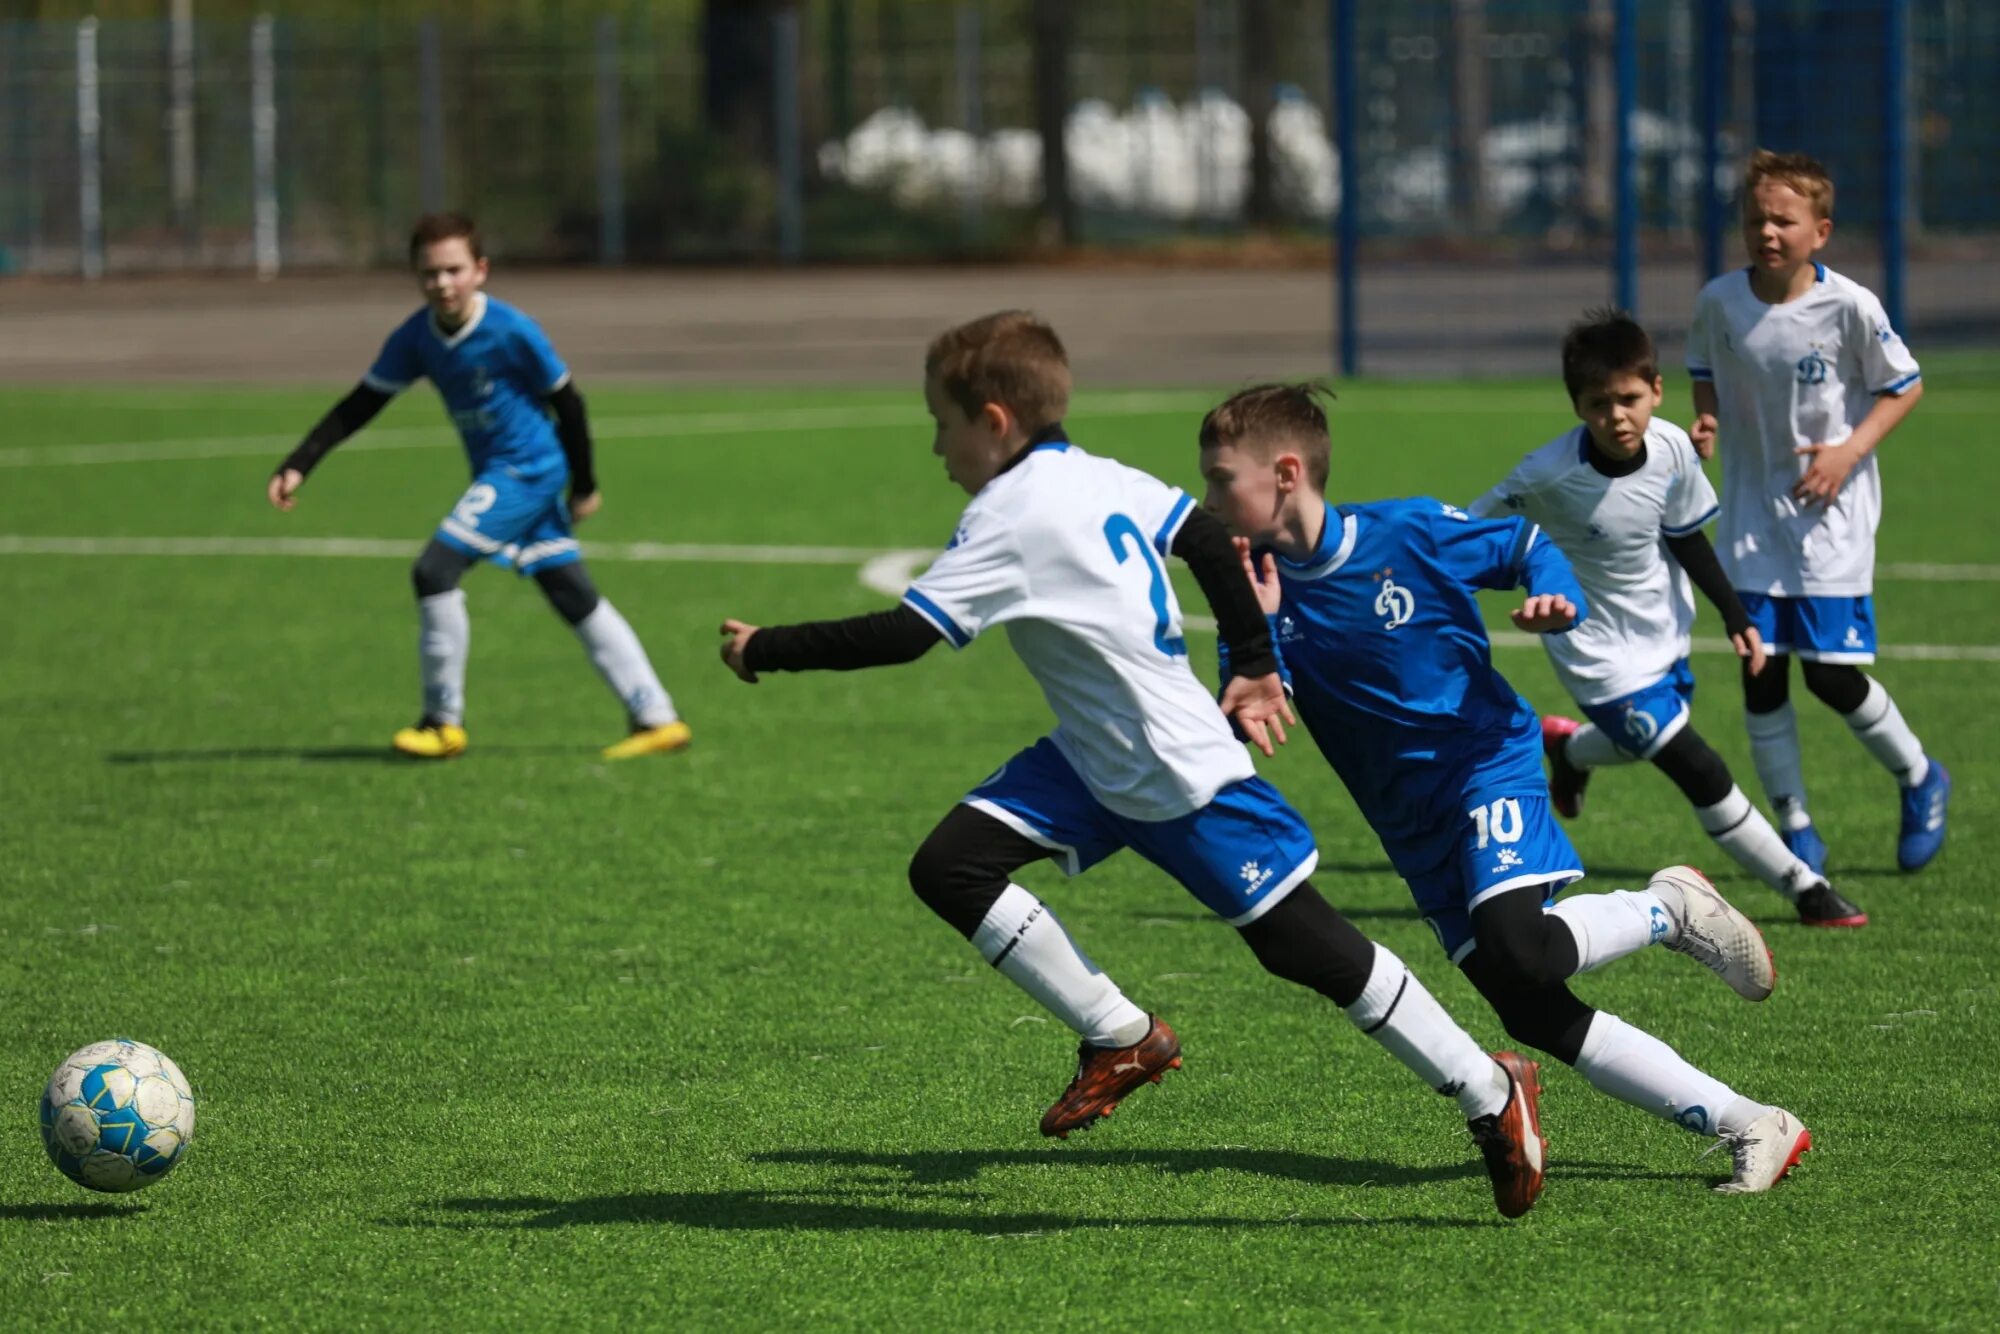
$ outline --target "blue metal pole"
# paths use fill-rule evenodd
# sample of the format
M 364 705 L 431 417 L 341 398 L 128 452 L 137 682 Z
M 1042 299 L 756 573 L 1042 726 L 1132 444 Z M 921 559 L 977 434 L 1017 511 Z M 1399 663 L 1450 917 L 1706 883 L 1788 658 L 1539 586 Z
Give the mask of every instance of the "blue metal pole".
M 1728 225 L 1726 199 L 1716 186 L 1721 172 L 1721 136 L 1729 68 L 1729 0 L 1704 0 L 1701 39 L 1701 61 L 1702 73 L 1700 123 L 1702 150 L 1701 222 L 1702 241 L 1700 281 L 1705 282 L 1722 272 L 1725 233 Z
M 1335 149 L 1338 161 L 1339 199 L 1335 217 L 1336 311 L 1339 371 L 1344 378 L 1358 374 L 1359 359 L 1356 269 L 1359 238 L 1360 193 L 1357 146 L 1358 62 L 1355 39 L 1357 0 L 1329 0 Z
M 1637 315 L 1638 221 L 1638 200 L 1633 137 L 1638 73 L 1637 46 L 1638 0 L 1618 0 L 1615 23 L 1616 116 L 1615 135 L 1615 303 L 1621 308 Z
M 1905 281 L 1907 210 L 1909 186 L 1908 140 L 1910 127 L 1908 78 L 1910 53 L 1909 0 L 1886 0 L 1883 56 L 1884 115 L 1881 246 L 1883 273 L 1883 303 L 1892 328 L 1905 330 Z

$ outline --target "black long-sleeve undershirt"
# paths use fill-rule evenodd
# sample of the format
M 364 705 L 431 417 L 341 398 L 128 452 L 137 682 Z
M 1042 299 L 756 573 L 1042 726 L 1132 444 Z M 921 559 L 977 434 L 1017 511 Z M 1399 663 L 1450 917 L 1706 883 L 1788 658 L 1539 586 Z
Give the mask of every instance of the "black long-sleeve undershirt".
M 333 407 L 274 471 L 294 470 L 308 476 L 327 453 L 368 424 L 393 397 L 362 382 Z M 585 402 L 572 381 L 566 381 L 546 399 L 553 414 L 559 443 L 568 463 L 572 495 L 584 496 L 597 490 Z
M 1750 618 L 1737 593 L 1731 585 L 1706 534 L 1699 530 L 1682 536 L 1666 536 L 1664 540 L 1669 554 L 1688 574 L 1692 582 L 1716 608 L 1723 618 L 1726 633 L 1732 636 L 1742 633 L 1750 627 Z
M 307 476 L 326 454 L 373 419 L 391 399 L 392 395 L 373 388 L 364 382 L 359 384 L 320 419 L 275 471 L 295 470 Z
M 1234 675 L 1248 677 L 1265 676 L 1277 671 L 1277 661 L 1270 637 L 1269 626 L 1225 524 L 1206 510 L 1192 510 L 1176 535 L 1170 551 L 1187 563 L 1216 619 L 1219 638 L 1226 647 Z
M 760 628 L 745 647 L 745 665 L 752 671 L 851 670 L 909 662 L 921 656 L 944 637 L 934 624 L 905 604 L 892 609 L 844 619 Z M 1215 614 L 1237 675 L 1255 677 L 1277 670 L 1265 618 L 1224 525 L 1205 511 L 1195 510 L 1184 520 L 1170 551 L 1187 562 Z
M 546 399 L 554 415 L 558 440 L 568 462 L 571 495 L 586 496 L 596 491 L 592 444 L 583 397 L 571 381 L 566 380 Z

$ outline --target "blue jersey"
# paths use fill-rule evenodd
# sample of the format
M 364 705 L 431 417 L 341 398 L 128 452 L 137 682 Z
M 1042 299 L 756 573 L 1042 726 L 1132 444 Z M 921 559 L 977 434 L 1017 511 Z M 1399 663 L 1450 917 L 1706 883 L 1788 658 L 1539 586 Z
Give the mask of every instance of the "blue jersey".
M 1406 499 L 1328 508 L 1319 546 L 1304 561 L 1277 560 L 1282 597 L 1272 634 L 1299 716 L 1404 875 L 1428 869 L 1441 831 L 1454 828 L 1482 793 L 1531 791 L 1544 785 L 1538 717 L 1495 668 L 1475 592 L 1525 587 L 1536 593 L 1562 593 L 1583 613 L 1586 599 L 1563 555 L 1522 518 L 1477 519 L 1437 499 Z
M 502 467 L 533 476 L 568 467 L 545 402 L 570 376 L 542 329 L 518 309 L 479 293 L 467 322 L 450 335 L 442 331 L 427 308 L 412 315 L 390 335 L 363 382 L 380 392 L 394 395 L 425 376 L 435 384 L 461 437 L 475 476 Z

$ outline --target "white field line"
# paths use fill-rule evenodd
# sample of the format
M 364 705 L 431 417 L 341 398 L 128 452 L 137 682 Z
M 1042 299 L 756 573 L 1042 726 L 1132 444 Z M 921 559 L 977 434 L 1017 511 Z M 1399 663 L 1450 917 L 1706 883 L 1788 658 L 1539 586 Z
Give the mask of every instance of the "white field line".
M 908 550 L 882 553 L 865 563 L 858 574 L 862 584 L 889 597 L 900 597 L 920 569 L 936 556 L 934 551 Z M 2000 645 L 1885 645 L 1877 652 L 1881 658 L 1903 660 L 2000 662 Z M 1489 635 L 1494 646 L 1506 648 L 1541 648 L 1541 637 L 1513 631 L 1498 631 Z M 1734 655 L 1734 648 L 1725 640 L 1695 639 L 1692 650 L 1705 654 Z M 1216 627 L 1213 618 L 1204 616 L 1183 616 L 1183 624 L 1188 629 L 1213 632 Z M 1949 568 L 1995 568 L 1991 567 L 1944 567 Z
M 256 556 L 386 559 L 410 559 L 421 545 L 417 539 L 295 538 L 80 537 L 0 535 L 0 555 L 145 557 Z M 761 564 L 858 567 L 859 582 L 885 596 L 899 597 L 916 573 L 936 555 L 935 549 L 889 549 L 830 546 L 788 546 L 753 544 L 681 544 L 632 542 L 584 544 L 584 553 L 593 560 L 615 562 Z M 1881 647 L 1879 656 L 1888 660 L 2000 662 L 2000 645 L 1891 644 Z M 1491 635 L 1496 648 L 1539 648 L 1540 637 L 1501 630 Z M 1696 639 L 1694 652 L 1729 656 L 1734 650 L 1724 640 Z M 1185 628 L 1213 632 L 1212 617 L 1186 616 Z
M 592 436 L 602 440 L 715 436 L 763 432 L 803 432 L 871 427 L 900 428 L 916 433 L 927 430 L 921 409 L 911 403 L 836 407 L 769 408 L 750 411 L 703 411 L 592 418 Z M 299 441 L 298 433 L 25 447 L 0 450 L 0 467 L 48 467 L 266 456 L 281 457 Z M 416 427 L 372 427 L 339 448 L 345 453 L 456 448 L 459 438 L 448 423 Z M 1180 410 L 1198 411 L 1206 397 L 1192 394 L 1136 393 L 1098 396 L 1079 401 L 1076 416 L 1140 416 Z

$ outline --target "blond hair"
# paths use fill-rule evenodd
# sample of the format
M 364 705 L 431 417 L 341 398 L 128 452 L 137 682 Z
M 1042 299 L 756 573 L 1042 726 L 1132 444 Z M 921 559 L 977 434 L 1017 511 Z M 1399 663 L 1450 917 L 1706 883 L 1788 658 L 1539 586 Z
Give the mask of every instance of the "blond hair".
M 1790 188 L 1810 203 L 1818 219 L 1832 219 L 1835 194 L 1832 178 L 1822 163 L 1805 153 L 1782 153 L 1760 148 L 1751 157 L 1744 174 L 1743 197 L 1747 201 L 1761 181 L 1771 180 Z

